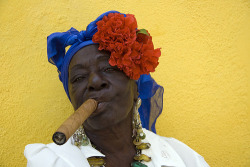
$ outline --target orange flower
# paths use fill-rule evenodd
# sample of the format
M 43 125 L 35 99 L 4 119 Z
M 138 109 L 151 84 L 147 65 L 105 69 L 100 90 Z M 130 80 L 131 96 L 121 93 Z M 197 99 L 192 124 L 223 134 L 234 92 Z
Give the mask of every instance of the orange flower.
M 109 16 L 104 16 L 103 19 L 97 22 L 97 33 L 93 37 L 92 41 L 99 44 L 99 50 L 106 50 L 112 52 L 109 61 L 110 65 L 116 66 L 124 72 L 130 78 L 135 80 L 139 79 L 141 74 L 149 74 L 149 72 L 153 72 L 159 63 L 158 62 L 159 57 L 161 53 L 160 49 L 154 49 L 152 38 L 149 33 L 147 34 L 140 33 L 140 32 L 136 34 L 137 30 L 137 23 L 134 15 L 126 14 L 125 18 L 123 14 L 117 13 L 111 13 L 107 15 Z

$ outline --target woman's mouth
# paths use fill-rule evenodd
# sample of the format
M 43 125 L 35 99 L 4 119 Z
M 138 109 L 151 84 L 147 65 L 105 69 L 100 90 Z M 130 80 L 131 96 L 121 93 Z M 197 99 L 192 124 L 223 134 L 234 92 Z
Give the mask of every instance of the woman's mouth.
M 96 116 L 100 114 L 104 111 L 104 110 L 106 103 L 107 102 L 98 102 L 98 104 L 96 110 L 89 116 L 92 117 Z

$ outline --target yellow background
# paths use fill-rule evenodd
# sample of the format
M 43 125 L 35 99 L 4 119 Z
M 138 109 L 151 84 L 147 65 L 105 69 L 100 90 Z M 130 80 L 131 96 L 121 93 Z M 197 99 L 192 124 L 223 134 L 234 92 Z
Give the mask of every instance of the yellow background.
M 250 0 L 244 0 L 112 0 L 58 0 L 54 1 L 48 0 L 0 0 L 0 7 L 0 104 L 0 166 L 7 167 L 20 167 L 26 165 L 26 160 L 23 154 L 24 146 L 30 143 L 50 143 L 53 132 L 73 111 L 62 86 L 58 79 L 56 68 L 47 62 L 46 45 L 46 38 L 50 33 L 65 31 L 72 27 L 81 30 L 85 29 L 88 23 L 92 21 L 103 12 L 114 9 L 124 13 L 131 13 L 136 15 L 139 28 L 147 28 L 152 35 L 155 47 L 162 47 L 162 55 L 160 59 L 160 64 L 152 76 L 165 88 L 163 113 L 157 123 L 158 134 L 179 139 L 201 154 L 212 167 L 250 167 L 250 120 L 249 99 L 250 13 Z

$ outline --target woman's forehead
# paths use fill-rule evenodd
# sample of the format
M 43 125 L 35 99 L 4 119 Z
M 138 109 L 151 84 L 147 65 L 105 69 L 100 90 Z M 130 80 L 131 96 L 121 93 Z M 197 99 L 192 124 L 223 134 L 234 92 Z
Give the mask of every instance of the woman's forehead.
M 108 52 L 104 51 L 102 51 L 98 50 L 98 45 L 88 45 L 79 50 L 72 58 L 70 63 L 69 68 L 70 69 L 74 66 L 80 64 L 84 66 L 88 66 L 90 64 L 97 63 L 103 61 L 109 62 L 108 61 L 109 57 L 110 59 L 110 54 Z

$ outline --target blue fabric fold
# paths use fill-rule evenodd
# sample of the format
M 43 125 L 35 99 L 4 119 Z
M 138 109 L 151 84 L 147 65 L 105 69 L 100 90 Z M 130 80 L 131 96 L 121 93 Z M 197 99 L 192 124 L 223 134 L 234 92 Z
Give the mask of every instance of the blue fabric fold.
M 52 34 L 47 37 L 47 47 L 48 61 L 57 67 L 60 81 L 62 82 L 66 93 L 70 101 L 68 89 L 68 70 L 69 64 L 74 54 L 79 50 L 84 47 L 88 45 L 95 44 L 92 40 L 93 35 L 97 32 L 97 27 L 96 23 L 101 20 L 110 13 L 121 13 L 117 11 L 108 11 L 99 16 L 97 19 L 92 22 L 87 26 L 86 31 L 80 31 L 80 32 L 72 27 L 71 29 L 66 32 L 57 32 Z M 139 96 L 142 100 L 142 104 L 139 110 L 141 117 L 143 127 L 152 131 L 156 133 L 155 124 L 156 120 L 162 111 L 162 104 L 163 88 L 156 83 L 151 77 L 150 75 L 142 75 L 137 82 L 138 86 Z M 67 52 L 65 49 L 67 46 L 71 46 Z M 125 17 L 127 15 L 123 14 Z
M 163 87 L 157 84 L 150 74 L 144 74 L 143 76 L 142 74 L 137 82 L 139 97 L 142 101 L 140 109 L 139 107 L 139 112 L 142 124 L 143 127 L 155 133 L 156 133 L 156 131 L 155 124 L 157 119 L 162 112 L 163 106 L 163 95 L 164 91 Z

